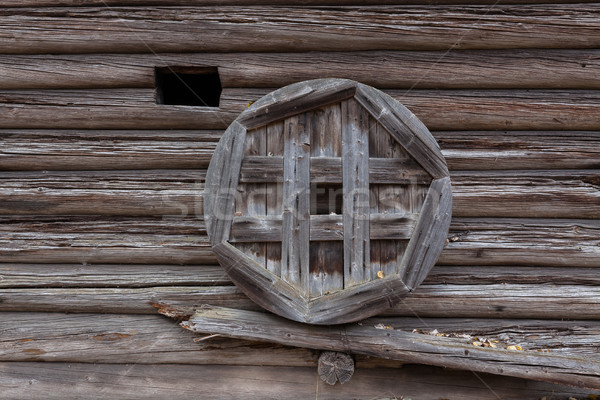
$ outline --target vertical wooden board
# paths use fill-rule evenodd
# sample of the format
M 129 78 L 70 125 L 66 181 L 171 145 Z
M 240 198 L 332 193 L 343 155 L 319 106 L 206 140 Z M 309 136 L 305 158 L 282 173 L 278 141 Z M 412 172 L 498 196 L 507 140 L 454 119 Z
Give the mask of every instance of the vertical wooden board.
M 369 212 L 369 153 L 368 144 L 369 114 L 353 99 L 342 101 L 342 170 L 344 191 L 343 208 L 344 238 L 344 287 L 350 287 L 371 280 L 370 261 Z
M 309 267 L 310 211 L 310 126 L 307 113 L 303 113 L 286 119 L 284 123 L 284 175 L 283 179 L 282 242 L 281 277 L 287 282 L 297 287 L 301 292 L 308 296 L 309 280 Z
M 205 199 L 210 199 L 205 204 L 205 217 L 210 239 L 213 245 L 220 243 L 228 238 L 234 213 L 235 199 L 245 140 L 246 128 L 235 120 L 226 131 L 222 139 L 223 146 L 213 155 L 205 183 Z
M 266 146 L 267 156 L 283 156 L 284 152 L 284 140 L 283 133 L 284 125 L 282 121 L 269 124 L 266 128 Z M 266 215 L 282 215 L 282 206 L 283 188 L 282 183 L 266 183 L 267 194 L 266 199 Z M 266 243 L 266 268 L 277 276 L 281 276 L 281 243 Z
M 380 143 L 383 139 L 380 135 L 377 120 L 371 116 L 369 116 L 369 130 L 368 134 L 369 144 L 369 158 L 380 158 Z M 373 277 L 377 276 L 378 272 L 382 271 L 381 262 L 381 240 L 370 240 L 370 260 L 371 274 Z M 369 202 L 370 204 L 370 213 L 375 214 L 379 212 L 380 198 L 379 199 L 380 185 L 371 184 L 369 188 L 370 194 Z
M 235 210 L 237 215 L 250 216 L 261 216 L 266 215 L 266 185 L 261 183 L 246 183 L 238 185 L 238 193 Z M 247 131 L 244 147 L 244 156 L 266 156 L 266 128 L 262 127 Z M 253 256 L 258 264 L 266 267 L 266 243 L 254 242 L 256 243 L 236 243 L 235 247 L 245 253 Z
M 316 297 L 339 290 L 343 289 L 343 245 L 341 241 L 312 241 L 310 245 L 310 278 L 309 287 L 310 297 Z M 316 110 L 312 113 L 311 128 L 311 145 L 310 149 L 311 157 L 341 157 L 342 152 L 341 133 L 341 107 L 339 103 Z M 311 203 L 316 203 L 317 193 L 311 192 Z M 311 204 L 316 214 L 316 204 Z M 315 187 L 311 186 L 311 190 Z

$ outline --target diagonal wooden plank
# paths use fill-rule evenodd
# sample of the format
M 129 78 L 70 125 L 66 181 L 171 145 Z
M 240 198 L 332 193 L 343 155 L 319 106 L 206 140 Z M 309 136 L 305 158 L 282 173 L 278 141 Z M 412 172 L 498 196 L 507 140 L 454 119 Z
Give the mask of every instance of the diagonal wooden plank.
M 228 238 L 235 207 L 235 198 L 246 133 L 246 128 L 235 120 L 226 131 L 222 139 L 223 146 L 216 151 L 211 162 L 211 167 L 207 174 L 205 184 L 205 202 L 204 206 L 207 229 L 212 244 L 220 243 Z
M 309 281 L 309 250 L 310 216 L 310 128 L 307 123 L 308 117 L 305 113 L 284 120 L 284 165 L 282 243 L 281 268 L 281 278 L 295 286 L 303 292 L 308 293 Z
M 434 180 L 430 187 L 421 210 L 421 214 L 413 235 L 408 245 L 400 266 L 399 272 L 403 280 L 411 290 L 417 287 L 425 278 L 436 262 L 444 246 L 451 218 L 452 199 L 450 177 Z
M 369 156 L 368 145 L 369 115 L 365 109 L 359 105 L 357 101 L 353 99 L 342 102 L 342 169 L 344 193 L 343 198 L 344 254 L 344 287 L 350 287 L 371 279 L 369 267 L 370 259 L 369 218 Z
M 576 383 L 579 387 L 600 388 L 600 361 L 596 358 L 586 358 L 579 355 L 573 356 L 558 355 L 534 351 L 513 351 L 505 349 L 478 347 L 455 338 L 440 337 L 391 329 L 377 329 L 370 320 L 365 320 L 361 325 L 355 324 L 336 327 L 329 326 L 323 327 L 311 326 L 289 321 L 269 314 L 216 307 L 205 307 L 200 309 L 187 321 L 180 323 L 184 328 L 199 332 L 214 334 L 222 334 L 231 337 L 326 350 L 358 353 L 413 363 L 434 365 L 552 382 L 570 384 Z

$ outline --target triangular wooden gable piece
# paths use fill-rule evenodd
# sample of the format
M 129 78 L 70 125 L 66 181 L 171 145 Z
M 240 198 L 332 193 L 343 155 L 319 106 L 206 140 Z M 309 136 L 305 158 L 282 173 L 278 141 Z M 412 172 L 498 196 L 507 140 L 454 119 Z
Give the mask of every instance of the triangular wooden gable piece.
M 451 185 L 447 167 L 438 145 L 426 127 L 407 109 L 391 97 L 374 88 L 350 80 L 320 79 L 293 84 L 266 95 L 247 109 L 230 125 L 215 150 L 206 178 L 204 211 L 208 232 L 215 254 L 235 284 L 260 306 L 289 319 L 314 324 L 333 324 L 360 320 L 394 305 L 422 282 L 435 263 L 445 243 L 451 216 Z

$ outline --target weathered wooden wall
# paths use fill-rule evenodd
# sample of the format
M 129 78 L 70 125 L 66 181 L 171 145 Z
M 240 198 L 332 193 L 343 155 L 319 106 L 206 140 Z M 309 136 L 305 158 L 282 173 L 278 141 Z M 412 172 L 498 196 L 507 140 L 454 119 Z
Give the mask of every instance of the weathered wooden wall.
M 315 351 L 220 338 L 194 342 L 194 336 L 156 313 L 149 301 L 188 306 L 206 303 L 248 309 L 257 308 L 228 281 L 210 249 L 203 221 L 203 185 L 208 162 L 223 130 L 247 104 L 275 88 L 300 80 L 324 77 L 350 78 L 381 88 L 405 104 L 433 131 L 451 170 L 454 210 L 447 248 L 425 283 L 405 302 L 384 314 L 383 321 L 400 328 L 462 332 L 499 339 L 525 348 L 577 354 L 597 361 L 600 336 L 600 15 L 600 2 L 460 0 L 405 1 L 303 0 L 291 5 L 279 0 L 19 0 L 0 0 L 0 398 L 65 398 L 97 393 L 110 398 L 223 398 L 368 398 L 385 397 L 493 399 L 583 396 L 598 392 L 504 377 L 421 367 L 402 367 L 398 363 L 358 357 L 355 377 L 345 386 L 326 387 L 317 379 Z M 224 88 L 219 109 L 155 104 L 154 66 L 218 66 Z

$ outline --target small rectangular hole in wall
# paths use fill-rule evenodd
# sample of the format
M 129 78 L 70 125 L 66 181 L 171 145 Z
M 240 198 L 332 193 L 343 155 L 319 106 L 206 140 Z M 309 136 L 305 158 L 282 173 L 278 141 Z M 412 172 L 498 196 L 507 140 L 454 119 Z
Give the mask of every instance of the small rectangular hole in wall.
M 156 97 L 157 104 L 198 106 L 205 107 L 218 107 L 222 89 L 217 67 L 205 67 L 201 68 L 191 67 L 173 67 L 160 67 L 155 68 L 155 75 Z

